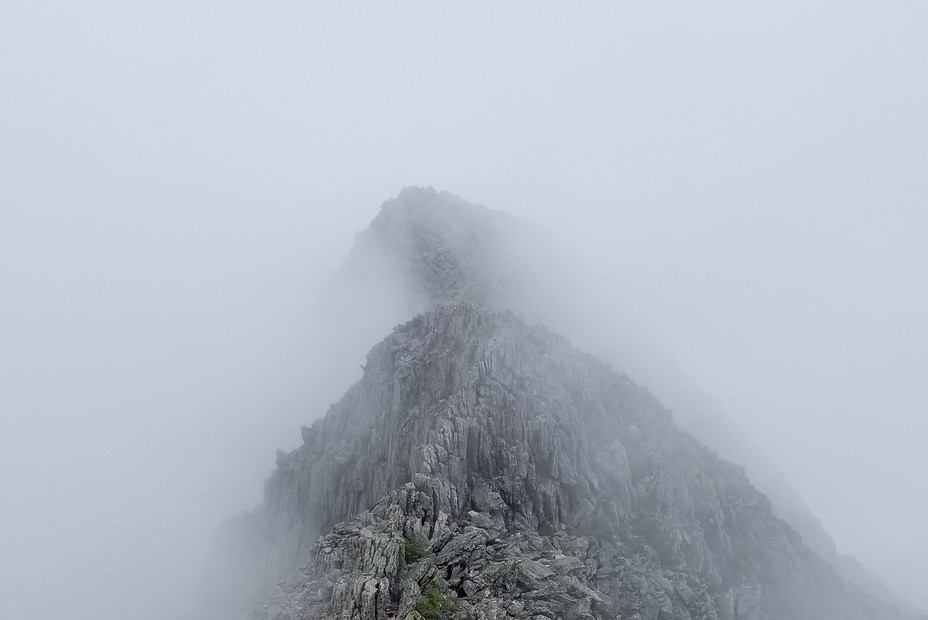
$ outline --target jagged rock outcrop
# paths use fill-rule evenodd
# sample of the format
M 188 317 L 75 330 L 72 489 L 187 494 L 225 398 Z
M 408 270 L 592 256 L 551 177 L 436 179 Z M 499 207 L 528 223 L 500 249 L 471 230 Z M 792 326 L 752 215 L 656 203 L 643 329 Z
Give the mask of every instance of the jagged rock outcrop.
M 844 584 L 833 569 L 803 546 L 795 532 L 772 514 L 768 501 L 750 485 L 740 468 L 721 460 L 675 426 L 670 414 L 648 392 L 542 327 L 530 328 L 514 317 L 459 304 L 438 308 L 403 325 L 369 353 L 363 379 L 322 419 L 304 432 L 304 445 L 283 459 L 267 485 L 266 503 L 279 515 L 299 516 L 272 525 L 287 545 L 328 531 L 309 551 L 306 567 L 262 606 L 257 617 L 293 620 L 308 618 L 386 618 L 389 608 L 405 618 L 414 613 L 424 590 L 435 588 L 453 604 L 455 618 L 634 618 L 649 619 L 742 618 L 877 618 L 898 616 Z M 405 548 L 409 544 L 429 550 L 427 557 L 407 562 Z
M 258 593 L 249 607 L 252 620 L 504 619 L 771 620 L 910 619 L 893 606 L 860 592 L 803 543 L 738 467 L 723 460 L 677 426 L 670 412 L 647 390 L 534 321 L 556 322 L 563 304 L 577 301 L 537 274 L 553 273 L 555 266 L 537 267 L 548 241 L 516 219 L 428 189 L 409 188 L 388 203 L 358 240 L 332 293 L 360 306 L 354 325 L 377 313 L 407 321 L 368 353 L 362 377 L 324 417 L 303 431 L 303 445 L 289 454 L 280 452 L 261 507 L 229 524 L 223 537 L 219 590 Z M 224 609 L 215 606 L 196 617 L 234 618 L 237 602 Z
M 601 286 L 583 286 L 575 266 L 549 235 L 529 222 L 470 203 L 451 194 L 428 188 L 406 187 L 397 198 L 387 201 L 368 229 L 360 233 L 337 282 L 358 291 L 372 295 L 374 300 L 356 305 L 377 307 L 378 312 L 356 317 L 355 323 L 370 324 L 373 316 L 382 316 L 384 297 L 396 298 L 377 287 L 385 281 L 402 289 L 402 303 L 389 326 L 442 304 L 463 301 L 498 310 L 511 310 L 531 322 L 539 322 L 581 340 L 596 353 L 649 388 L 674 411 L 677 422 L 726 459 L 745 466 L 753 483 L 771 499 L 775 513 L 800 533 L 806 545 L 859 588 L 880 599 L 917 613 L 857 560 L 840 552 L 799 494 L 714 399 L 703 392 L 656 342 L 642 342 L 633 324 L 623 326 L 596 296 Z M 611 341 L 605 342 L 598 332 L 608 333 Z

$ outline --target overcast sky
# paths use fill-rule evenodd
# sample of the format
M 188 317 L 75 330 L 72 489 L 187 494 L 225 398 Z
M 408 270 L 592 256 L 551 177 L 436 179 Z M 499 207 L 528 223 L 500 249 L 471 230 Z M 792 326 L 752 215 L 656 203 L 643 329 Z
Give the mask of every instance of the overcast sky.
M 192 579 L 217 521 L 257 503 L 277 447 L 294 448 L 299 430 L 347 387 L 313 384 L 311 291 L 338 265 L 358 232 L 404 184 L 430 185 L 537 221 L 555 231 L 597 268 L 593 272 L 657 332 L 684 367 L 735 416 L 798 488 L 844 552 L 853 553 L 912 601 L 928 607 L 927 381 L 928 361 L 928 4 L 920 0 L 715 3 L 463 3 L 161 2 L 4 0 L 0 8 L 0 553 L 0 617 L 21 620 L 126 618 L 164 620 L 177 603 L 173 594 Z

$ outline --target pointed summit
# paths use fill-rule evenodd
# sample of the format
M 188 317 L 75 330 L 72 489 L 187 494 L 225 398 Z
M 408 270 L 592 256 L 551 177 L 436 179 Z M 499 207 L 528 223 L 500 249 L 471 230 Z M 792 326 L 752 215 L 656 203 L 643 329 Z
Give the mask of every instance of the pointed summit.
M 396 610 L 399 618 L 494 619 L 515 618 L 684 620 L 701 619 L 853 620 L 901 618 L 905 615 L 851 588 L 830 566 L 806 548 L 792 529 L 774 516 L 768 500 L 749 483 L 742 469 L 718 458 L 675 425 L 669 412 L 645 390 L 543 327 L 529 327 L 511 313 L 497 313 L 462 303 L 442 306 L 400 326 L 368 354 L 364 377 L 319 421 L 304 431 L 304 445 L 281 460 L 265 491 L 274 558 L 287 557 L 291 570 L 303 566 L 287 583 L 275 588 L 253 618 L 265 618 L 271 609 L 279 620 L 311 618 L 387 618 L 387 609 Z M 437 600 L 445 613 L 428 616 Z
M 367 229 L 359 234 L 339 277 L 344 282 L 360 282 L 361 287 L 369 287 L 372 280 L 388 279 L 402 289 L 414 313 L 442 304 L 464 302 L 495 310 L 527 306 L 523 296 L 545 289 L 537 281 L 537 274 L 546 269 L 546 250 L 554 246 L 548 234 L 534 224 L 501 212 L 470 203 L 448 192 L 438 192 L 432 188 L 406 187 L 395 198 L 385 202 Z
M 323 417 L 302 430 L 303 446 L 279 456 L 260 507 L 228 528 L 227 536 L 235 552 L 221 560 L 226 571 L 238 572 L 237 591 L 260 590 L 248 617 L 253 620 L 355 619 L 360 620 L 612 620 L 914 620 L 909 615 L 856 589 L 806 546 L 793 529 L 777 517 L 767 497 L 752 485 L 741 468 L 725 461 L 676 426 L 672 414 L 650 392 L 545 327 L 526 322 L 519 309 L 531 307 L 523 282 L 538 267 L 515 259 L 534 260 L 541 235 L 518 220 L 428 188 L 408 188 L 385 204 L 368 229 L 361 233 L 340 276 L 354 286 L 380 286 L 372 300 L 401 285 L 418 314 L 397 327 L 368 352 L 363 375 Z M 225 620 L 231 611 L 213 610 Z

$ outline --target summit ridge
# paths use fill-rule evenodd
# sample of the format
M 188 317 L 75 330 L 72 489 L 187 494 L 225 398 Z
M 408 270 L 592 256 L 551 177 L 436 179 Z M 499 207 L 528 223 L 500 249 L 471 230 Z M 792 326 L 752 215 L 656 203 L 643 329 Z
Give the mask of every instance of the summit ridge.
M 407 188 L 384 206 L 367 231 L 360 233 L 342 271 L 362 287 L 367 266 L 377 263 L 406 288 L 411 315 L 367 353 L 362 376 L 322 418 L 302 430 L 302 446 L 279 455 L 261 507 L 232 524 L 224 534 L 237 550 L 226 562 L 243 567 L 238 583 L 264 587 L 247 614 L 253 620 L 357 619 L 450 620 L 582 620 L 624 618 L 640 620 L 898 620 L 916 617 L 859 589 L 803 543 L 802 537 L 779 517 L 767 497 L 753 486 L 742 468 L 724 460 L 678 426 L 673 415 L 650 391 L 544 326 L 527 321 L 520 309 L 532 306 L 528 265 L 505 259 L 514 254 L 529 262 L 535 255 L 524 248 L 544 248 L 546 237 L 516 219 L 428 188 Z

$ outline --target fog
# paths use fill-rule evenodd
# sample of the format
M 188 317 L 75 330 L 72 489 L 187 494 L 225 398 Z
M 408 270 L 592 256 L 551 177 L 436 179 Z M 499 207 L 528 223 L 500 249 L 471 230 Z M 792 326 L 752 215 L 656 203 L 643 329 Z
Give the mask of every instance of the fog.
M 928 352 L 928 174 L 928 5 L 920 2 L 857 2 L 548 6 L 520 3 L 443 6 L 424 2 L 331 6 L 302 2 L 8 2 L 0 7 L 0 547 L 0 618 L 170 618 L 187 604 L 217 523 L 260 502 L 262 481 L 274 466 L 274 450 L 299 444 L 299 426 L 318 418 L 352 378 L 325 360 L 333 342 L 363 361 L 369 333 L 331 334 L 315 298 L 348 253 L 354 236 L 403 185 L 430 185 L 537 222 L 558 236 L 586 267 L 588 283 L 661 342 L 692 378 L 717 399 L 797 488 L 843 552 L 854 554 L 910 601 L 928 608 L 927 454 Z

